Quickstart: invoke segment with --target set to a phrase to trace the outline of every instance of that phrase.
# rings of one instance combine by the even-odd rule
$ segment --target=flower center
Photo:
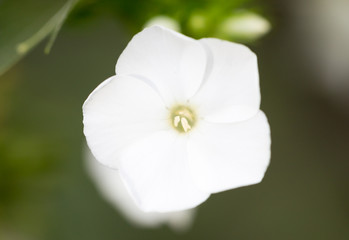
[[[195,124],[196,120],[196,118],[195,114],[192,109],[191,109],[187,106],[180,105],[173,108],[171,112],[171,121],[172,125],[177,131],[181,133],[185,133],[191,130]]]

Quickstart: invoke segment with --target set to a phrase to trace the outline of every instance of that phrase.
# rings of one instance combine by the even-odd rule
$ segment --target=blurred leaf
[[[38,0],[34,1],[24,0],[6,0],[0,3],[0,75],[4,73],[7,70],[23,56],[41,41],[51,33],[51,37],[45,50],[46,54],[49,52],[58,33],[68,13],[76,2],[78,0],[62,0],[52,1]]]

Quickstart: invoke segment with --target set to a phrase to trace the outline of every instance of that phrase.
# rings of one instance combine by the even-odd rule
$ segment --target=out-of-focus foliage
[[[38,0],[33,1],[25,0],[5,0],[0,2],[0,75],[6,71],[12,65],[47,36],[51,34],[51,37],[45,50],[48,53],[68,13],[76,1],[77,0],[58,0],[54,1]]]
[[[103,16],[110,14],[120,21],[132,35],[144,28],[145,24],[158,16],[164,16],[172,19],[177,22],[181,30],[185,34],[195,38],[210,37],[216,37],[241,42],[253,42],[270,30],[259,26],[250,28],[251,21],[241,16],[241,10],[249,13],[264,10],[253,0],[172,0],[80,0],[70,16],[73,24],[83,23],[96,17]],[[60,0],[52,1],[38,0],[34,1],[24,0],[4,0],[0,5],[0,75],[4,72],[48,35],[52,35],[44,51],[48,53],[67,15],[78,0]],[[250,31],[234,27],[235,22],[240,25],[246,25]],[[257,15],[260,19],[267,21],[262,16]]]
[[[109,12],[117,19],[127,26],[132,34],[140,31],[146,22],[157,16],[166,16],[178,21],[182,31],[185,35],[197,38],[206,37],[221,37],[230,40],[239,39],[239,41],[251,40],[249,37],[242,38],[233,34],[222,34],[223,29],[218,29],[226,20],[235,17],[240,18],[242,10],[261,12],[264,9],[254,0],[233,0],[229,1],[225,0],[150,0],[146,1],[142,0],[121,0],[117,1],[111,0],[85,0],[80,3],[73,13],[73,18],[81,19]],[[265,33],[265,32],[258,34],[258,37]],[[255,35],[252,40],[255,40]]]
[[[45,216],[48,212],[51,199],[47,199],[46,196],[52,195],[54,190],[53,185],[57,181],[56,174],[58,169],[57,165],[60,154],[57,143],[52,139],[52,135],[35,132],[31,132],[31,127],[32,121],[27,118],[23,118],[27,108],[34,119],[38,114],[30,107],[37,104],[32,99],[28,101],[26,97],[22,99],[18,98],[18,95],[26,95],[22,92],[17,90],[20,84],[17,80],[21,77],[16,74],[10,74],[5,78],[0,79],[0,240],[27,239],[27,235],[34,235],[38,236],[41,228],[46,220]],[[17,108],[20,103],[24,103],[23,108]],[[44,126],[41,121],[40,125]]]

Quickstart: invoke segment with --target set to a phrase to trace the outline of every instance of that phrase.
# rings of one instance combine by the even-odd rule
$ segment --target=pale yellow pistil
[[[186,106],[181,105],[174,107],[171,111],[171,121],[172,125],[178,132],[182,133],[186,133],[192,129],[195,124],[196,118],[195,114],[192,109]]]

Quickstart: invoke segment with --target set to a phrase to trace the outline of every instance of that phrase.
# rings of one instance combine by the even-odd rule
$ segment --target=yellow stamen
[[[179,132],[182,133],[186,133],[192,129],[195,124],[196,120],[196,116],[192,109],[186,106],[181,105],[173,108],[171,112],[171,123],[174,128]]]

